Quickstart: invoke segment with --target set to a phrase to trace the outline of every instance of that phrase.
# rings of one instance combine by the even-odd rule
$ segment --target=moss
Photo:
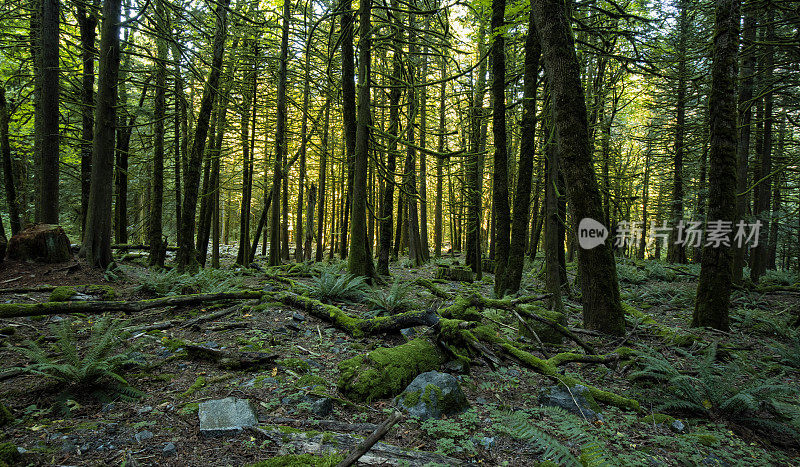
[[[641,418],[640,419],[641,422],[649,424],[670,424],[676,419],[670,415],[658,413],[654,413]]]
[[[200,389],[204,387],[207,383],[205,377],[201,375],[197,377],[196,381],[183,393],[179,395],[179,398],[186,398],[190,396]]]
[[[5,442],[0,444],[0,466],[7,465],[15,465],[20,459],[21,455],[15,445],[9,442]]]
[[[325,387],[329,383],[323,378],[315,375],[307,374],[300,377],[294,384],[297,387],[306,387],[319,385]]]
[[[520,334],[529,338],[535,338],[529,330],[529,326],[533,330],[542,342],[556,344],[561,344],[563,341],[563,335],[550,326],[544,323],[530,319],[526,320],[527,326],[521,323],[519,327]],[[564,326],[568,323],[564,314],[556,311],[552,311],[536,305],[520,305],[521,308],[529,313],[537,315]]]
[[[15,418],[9,409],[4,405],[0,402],[0,428],[14,422]]]
[[[114,300],[117,295],[115,290],[111,286],[105,285],[89,285],[86,289],[87,294],[98,296],[102,300]]]
[[[689,439],[693,439],[704,446],[710,447],[715,446],[720,444],[719,439],[715,436],[711,434],[707,433],[691,433],[685,436],[689,437]]]
[[[54,289],[51,293],[49,299],[50,302],[63,302],[68,301],[72,297],[78,293],[75,288],[67,286],[59,286]]]
[[[191,403],[184,405],[181,409],[177,410],[179,415],[189,416],[197,414],[199,410],[199,403]]]
[[[343,454],[333,453],[322,456],[318,456],[306,453],[298,455],[294,454],[279,456],[248,466],[251,467],[334,467],[346,457]]]
[[[276,363],[287,369],[289,369],[298,372],[305,373],[310,370],[310,365],[306,362],[300,359],[296,358],[285,358],[287,359],[278,360]]]
[[[341,374],[337,384],[340,391],[348,397],[356,401],[372,401],[378,399],[397,395],[420,373],[437,369],[443,362],[443,357],[434,344],[425,338],[417,338],[399,346],[391,348],[379,348],[365,355],[360,355],[341,362],[338,367]]]
[[[187,343],[185,340],[178,338],[173,338],[164,336],[161,341],[161,345],[166,348],[171,352],[176,352],[178,349],[186,347]]]
[[[419,402],[421,397],[421,391],[412,391],[404,394],[401,401],[402,405],[408,407],[412,407],[416,406]]]
[[[689,333],[683,333],[675,330],[655,320],[651,316],[640,311],[626,302],[622,302],[622,306],[624,313],[629,315],[640,321],[643,324],[651,326],[655,329],[655,334],[661,337],[670,343],[683,347],[690,346],[699,340],[699,336]]]

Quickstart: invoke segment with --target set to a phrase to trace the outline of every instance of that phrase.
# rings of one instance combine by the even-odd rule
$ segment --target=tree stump
[[[453,267],[451,268],[446,265],[439,264],[434,276],[435,279],[441,279],[453,281],[469,282],[473,282],[473,273],[470,268],[462,267]]]
[[[69,239],[60,225],[38,224],[27,228],[11,238],[8,244],[7,258],[22,261],[33,261],[49,263],[69,262],[72,258]]]

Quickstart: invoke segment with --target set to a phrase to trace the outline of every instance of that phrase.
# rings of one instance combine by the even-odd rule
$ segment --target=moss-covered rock
[[[302,373],[307,373],[310,369],[310,365],[306,361],[296,358],[285,358],[287,359],[278,360],[276,363],[284,368],[297,372]]]
[[[49,299],[50,302],[64,302],[69,300],[78,293],[74,287],[64,286],[59,286],[54,289],[51,293]]]
[[[361,402],[374,400],[397,395],[419,374],[439,368],[445,359],[435,345],[425,338],[418,338],[404,344],[391,348],[380,348],[364,355],[360,355],[344,361],[339,364],[340,377],[337,384],[339,390],[348,397],[353,400]]]
[[[459,385],[458,381],[451,375],[434,371],[430,371],[421,374],[415,378],[405,391],[396,398],[396,405],[401,409],[423,420],[431,418],[439,418],[443,415],[458,413],[466,409],[469,405],[464,394]]]
[[[293,454],[274,457],[251,465],[248,467],[333,467],[343,460],[345,456],[337,453],[318,456],[306,453],[307,454]]]
[[[9,442],[0,443],[0,467],[11,466],[15,465],[20,459],[21,455],[15,445]]]
[[[532,319],[526,320],[527,326],[523,323],[519,323],[519,330],[521,335],[533,339],[534,337],[528,328],[533,330],[542,342],[546,343],[559,344],[563,343],[563,335],[557,331],[551,326]],[[536,305],[520,305],[525,311],[545,318],[562,325],[566,326],[567,322],[564,314],[556,311],[552,311]]]

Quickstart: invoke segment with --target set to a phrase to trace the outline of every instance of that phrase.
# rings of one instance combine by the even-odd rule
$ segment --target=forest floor
[[[404,418],[382,441],[405,448],[439,453],[446,463],[522,466],[557,458],[562,463],[629,465],[800,465],[798,400],[800,340],[788,323],[797,316],[800,296],[789,288],[773,292],[734,291],[731,333],[689,329],[699,266],[669,267],[656,261],[618,260],[623,301],[650,316],[662,327],[628,315],[628,335],[623,339],[580,333],[601,355],[623,346],[634,349],[633,358],[608,366],[575,362],[560,370],[598,388],[639,400],[640,414],[602,405],[602,421],[592,421],[562,410],[539,407],[539,391],[554,382],[514,360],[503,358],[498,366],[480,358],[457,375],[471,408],[434,422]],[[55,327],[67,320],[82,348],[98,315],[57,315],[0,320],[0,402],[10,410],[13,419],[0,423],[3,439],[24,450],[20,465],[247,465],[278,456],[282,442],[249,430],[234,436],[207,438],[200,435],[197,411],[200,402],[232,396],[254,402],[262,429],[280,425],[285,433],[347,432],[347,428],[381,424],[392,405],[392,399],[354,404],[337,392],[338,362],[381,347],[391,347],[407,341],[402,333],[354,338],[328,323],[277,302],[261,307],[242,301],[145,310],[131,315],[115,314],[131,332],[112,349],[130,359],[118,372],[142,395],[133,399],[102,400],[80,389],[28,373],[13,375],[7,369],[29,365],[29,360],[16,349],[33,339],[57,359]],[[150,272],[135,255],[121,262],[118,272],[105,274],[85,268],[7,262],[0,266],[0,303],[46,303],[51,291],[7,291],[32,286],[100,284],[114,288],[117,300],[140,300],[168,294],[286,287],[263,274],[263,259],[255,269],[237,269],[230,265],[215,273],[206,272],[194,277]],[[216,349],[277,353],[274,363],[243,371],[224,369],[214,363],[191,358],[183,347],[190,342]],[[412,269],[406,258],[390,265],[396,280],[412,283],[418,277],[432,279],[437,265],[462,261],[449,256]],[[490,298],[494,275],[473,283],[441,281],[436,285],[453,297],[476,292]],[[416,309],[439,309],[452,301],[436,297],[426,288],[414,285],[409,296]],[[521,295],[541,295],[544,287],[540,261],[527,266]],[[518,322],[499,311],[484,310],[515,342]],[[580,307],[574,296],[565,298],[570,329],[581,326]],[[333,303],[352,316],[370,317],[370,307],[360,302]],[[773,273],[765,283],[794,285],[796,278]],[[313,290],[315,270],[291,278]],[[314,402],[320,397],[331,398],[332,413],[318,412]],[[228,314],[189,326],[194,319],[225,308]],[[559,346],[547,346],[548,353],[579,349],[571,341]],[[681,346],[669,336],[694,335]],[[170,322],[161,329],[136,330],[144,326]],[[320,429],[313,419],[336,420]],[[320,457],[308,465],[328,465]]]

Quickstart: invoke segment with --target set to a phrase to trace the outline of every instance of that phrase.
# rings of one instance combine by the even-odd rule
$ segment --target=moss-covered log
[[[190,305],[214,301],[260,299],[263,293],[259,291],[240,291],[231,292],[183,295],[153,299],[138,301],[88,301],[52,302],[29,304],[0,304],[0,319],[16,317],[78,313],[89,314],[97,314],[109,312],[117,312],[134,313],[155,308],[174,306]]]
[[[437,369],[446,361],[446,356],[428,338],[417,338],[406,343],[392,348],[380,348],[366,354],[357,356],[341,362],[338,367],[341,374],[337,384],[339,390],[351,400],[368,402],[378,399],[397,396],[418,374]]]
[[[451,299],[452,297],[451,295],[435,285],[432,281],[424,278],[417,278],[414,283],[427,289],[434,295],[440,298],[447,299]]]
[[[352,317],[336,306],[325,304],[317,300],[301,295],[290,292],[269,293],[270,299],[303,311],[317,318],[330,323],[354,337],[359,337],[398,331],[405,328],[422,325],[433,326],[438,322],[439,317],[436,313],[427,311],[411,311],[390,316],[370,319],[363,319]]]

